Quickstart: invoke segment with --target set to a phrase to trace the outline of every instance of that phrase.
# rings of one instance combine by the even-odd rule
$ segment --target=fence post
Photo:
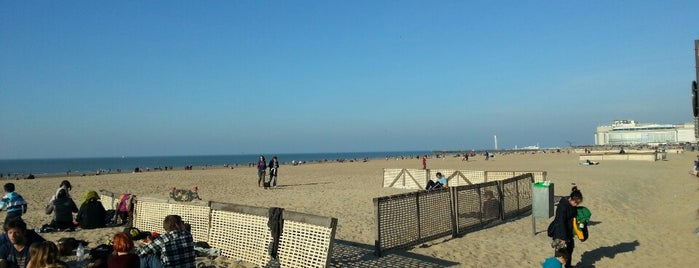
[[[382,256],[381,251],[381,232],[380,227],[381,229],[380,218],[380,213],[379,204],[380,206],[379,198],[375,198],[373,199],[374,209],[374,214],[376,230],[376,234],[375,236],[376,238],[374,248],[375,246],[374,254],[375,256],[380,257]]]
[[[504,220],[504,202],[505,204],[504,192],[503,187],[504,189],[504,185],[502,181],[498,181],[497,183],[497,187],[496,188],[498,192],[499,206],[499,220]]]
[[[421,224],[421,212],[419,198],[421,193],[419,190],[415,195],[416,209],[417,221],[418,239],[422,239],[422,234],[421,229],[422,231]]]
[[[456,188],[458,187],[449,187],[450,192],[450,196],[451,216],[452,234],[452,238],[456,238],[458,235],[458,213],[457,208],[458,200]]]
[[[423,181],[425,186],[427,185],[431,178],[431,169],[427,169],[425,173],[426,174],[424,179]]]

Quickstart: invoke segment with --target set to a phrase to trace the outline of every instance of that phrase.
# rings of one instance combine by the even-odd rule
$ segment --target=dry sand
[[[421,168],[421,159],[394,160],[374,159],[368,162],[308,164],[297,166],[282,165],[279,172],[279,188],[271,191],[258,188],[255,168],[247,167],[149,172],[134,174],[129,173],[67,178],[73,185],[72,194],[77,203],[85,191],[104,189],[117,193],[129,191],[140,196],[167,198],[168,187],[188,188],[197,184],[202,199],[264,207],[278,206],[293,211],[338,218],[338,226],[332,267],[540,267],[542,261],[553,254],[545,230],[551,219],[536,220],[538,234],[532,235],[532,219],[527,216],[453,239],[447,237],[429,242],[411,249],[389,251],[386,256],[379,258],[372,256],[375,234],[372,198],[410,191],[382,187],[382,168]],[[584,205],[592,211],[592,223],[589,241],[576,243],[573,261],[580,267],[696,267],[699,262],[699,236],[693,232],[699,225],[696,213],[699,206],[699,180],[687,173],[696,154],[689,153],[668,155],[668,161],[647,162],[633,161],[603,161],[599,166],[580,166],[577,154],[554,153],[499,155],[486,162],[481,155],[463,163],[460,158],[428,159],[428,168],[442,168],[476,170],[542,170],[548,172],[548,178],[555,183],[555,195],[560,196],[569,194],[571,183],[577,183],[585,198]],[[43,206],[64,178],[41,178],[33,180],[15,180],[16,188],[29,202],[29,211],[24,217],[31,229],[50,221],[51,216],[43,214]],[[95,230],[80,230],[75,232],[42,234],[45,238],[55,241],[62,237],[73,237],[90,241],[92,246],[103,243],[122,228],[107,228]],[[214,260],[199,259],[217,267],[239,267],[234,261],[222,257]]]

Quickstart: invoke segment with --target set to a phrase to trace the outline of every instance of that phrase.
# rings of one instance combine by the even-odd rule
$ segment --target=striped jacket
[[[8,192],[0,201],[0,211],[6,209],[8,213],[17,212],[26,213],[27,209],[27,204],[23,197],[19,194],[15,192]]]

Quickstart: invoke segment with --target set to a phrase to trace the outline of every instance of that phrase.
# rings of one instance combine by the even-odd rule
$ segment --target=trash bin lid
[[[551,185],[550,183],[540,182],[535,182],[534,185],[534,187],[538,187],[547,188]]]

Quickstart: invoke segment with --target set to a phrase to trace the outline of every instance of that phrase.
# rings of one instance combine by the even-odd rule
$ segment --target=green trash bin
[[[554,215],[554,184],[552,183],[537,182],[532,185],[532,216],[536,218],[543,218],[548,219]]]

